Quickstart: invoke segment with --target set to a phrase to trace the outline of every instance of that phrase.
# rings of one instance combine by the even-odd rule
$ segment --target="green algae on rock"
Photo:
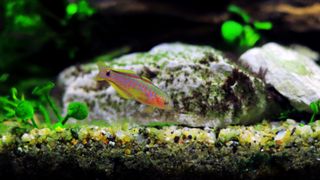
[[[162,44],[155,47],[148,52],[142,53],[135,53],[123,56],[108,63],[108,65],[117,68],[134,70],[137,74],[146,76],[152,80],[158,87],[167,92],[174,102],[174,112],[168,113],[160,110],[156,110],[151,114],[144,113],[145,106],[134,101],[120,98],[110,86],[106,83],[99,83],[94,80],[94,76],[98,73],[96,64],[89,64],[71,67],[62,72],[59,76],[59,83],[64,92],[63,97],[63,103],[66,107],[71,101],[79,101],[86,102],[90,108],[91,113],[89,119],[105,119],[110,122],[114,121],[120,118],[128,118],[140,123],[145,123],[151,121],[165,121],[176,122],[196,127],[201,126],[220,127],[230,124],[246,124],[260,121],[268,110],[268,106],[271,104],[267,97],[263,82],[237,66],[222,55],[219,51],[207,46],[199,46],[177,43],[170,44]]]
[[[281,122],[264,122],[250,126],[231,126],[224,128],[219,131],[209,128],[202,129],[177,126],[158,128],[136,126],[127,128],[120,128],[115,126],[103,127],[90,125],[78,127],[71,127],[57,131],[46,128],[42,129],[33,129],[20,135],[9,133],[2,133],[0,140],[0,158],[8,161],[0,161],[0,168],[24,177],[31,176],[35,173],[39,175],[49,175],[53,177],[86,177],[102,179],[123,176],[123,178],[136,177],[147,179],[154,177],[166,177],[183,179],[185,177],[210,177],[221,178],[226,177],[233,178],[252,179],[270,177],[297,175],[304,178],[303,170],[308,169],[308,177],[312,179],[319,175],[320,137],[320,121],[307,125],[302,126],[293,119]]]

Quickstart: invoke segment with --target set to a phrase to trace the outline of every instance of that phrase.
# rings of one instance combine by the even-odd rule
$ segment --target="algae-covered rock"
[[[305,55],[305,53],[300,53],[291,49],[287,48],[275,43],[269,43],[259,48],[253,48],[244,53],[240,58],[240,62],[245,65],[248,66],[251,71],[257,74],[262,73],[264,74],[264,79],[266,83],[272,85],[279,93],[288,98],[291,104],[297,109],[310,111],[309,104],[313,101],[320,99],[320,67],[315,63],[313,59],[317,58],[317,54],[311,55]]]
[[[133,100],[126,100],[118,96],[112,87],[111,88],[107,82],[99,83],[93,79],[98,72],[96,64],[89,64],[71,67],[62,72],[59,77],[59,83],[64,91],[63,98],[63,103],[65,107],[72,101],[85,101],[91,108],[90,119],[104,119],[110,122],[118,119],[125,118],[133,119],[137,122],[142,123],[153,121],[171,121],[193,126],[209,126],[214,127],[223,126],[231,123],[236,124],[240,123],[245,124],[259,121],[265,113],[270,102],[267,100],[265,88],[263,82],[237,66],[222,55],[219,51],[207,46],[199,46],[176,43],[170,44],[162,44],[155,47],[148,52],[142,53],[135,53],[123,56],[107,63],[110,67],[117,68],[134,70],[137,74],[145,76],[151,79],[153,83],[166,92],[172,99],[174,104],[174,108],[173,112],[168,112],[156,109],[152,114],[144,113],[145,106]]]

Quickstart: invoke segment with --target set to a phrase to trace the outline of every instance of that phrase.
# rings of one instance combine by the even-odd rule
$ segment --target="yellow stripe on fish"
[[[101,81],[107,81],[116,91],[120,96],[126,99],[133,99],[141,103],[154,107],[167,110],[171,110],[173,108],[173,104],[169,96],[163,91],[152,83],[152,81],[145,77],[137,75],[134,71],[118,69],[113,69],[108,67],[102,62],[98,62],[99,74],[96,76],[96,80]]]

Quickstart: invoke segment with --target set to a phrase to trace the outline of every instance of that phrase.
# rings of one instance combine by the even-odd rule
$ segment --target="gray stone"
[[[309,104],[313,101],[320,99],[320,68],[311,57],[275,43],[269,43],[259,48],[253,48],[244,53],[240,58],[240,62],[247,67],[253,72],[257,74],[262,73],[264,76],[265,83],[272,85],[279,93],[288,98],[292,106],[299,110],[310,111]]]
[[[294,51],[298,52],[298,53],[306,56],[311,59],[315,61],[319,61],[319,57],[320,57],[318,52],[314,51],[311,49],[305,46],[297,44],[293,44],[288,47]]]
[[[166,92],[171,97],[174,104],[174,110],[170,112],[157,109],[152,113],[144,113],[145,105],[132,100],[126,100],[118,96],[112,87],[106,82],[101,83],[94,80],[95,76],[98,72],[96,64],[89,64],[70,67],[61,73],[59,77],[59,85],[64,90],[63,101],[64,107],[67,107],[68,103],[72,101],[83,101],[87,103],[91,109],[89,120],[100,119],[104,119],[111,123],[123,119],[128,119],[140,123],[147,123],[151,121],[162,121],[176,122],[191,126],[201,126],[220,127],[229,124],[246,124],[256,122],[261,120],[268,108],[269,102],[267,98],[264,84],[260,79],[253,76],[237,66],[229,60],[222,56],[220,52],[208,46],[197,46],[178,43],[162,44],[155,47],[148,52],[144,53],[135,53],[126,55],[107,63],[114,68],[129,69],[134,70],[137,74],[146,76],[152,80],[154,84]]]

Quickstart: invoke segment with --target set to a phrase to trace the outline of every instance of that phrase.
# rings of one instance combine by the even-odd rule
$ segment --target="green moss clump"
[[[69,104],[68,109],[68,116],[71,117],[72,117],[78,120],[82,120],[86,118],[88,115],[88,108],[85,103],[79,102],[73,102]]]
[[[67,110],[67,115],[62,119],[64,120],[59,121],[57,125],[64,125],[69,118],[73,118],[77,120],[82,120],[88,117],[89,111],[87,105],[81,102],[73,102],[69,104]]]

